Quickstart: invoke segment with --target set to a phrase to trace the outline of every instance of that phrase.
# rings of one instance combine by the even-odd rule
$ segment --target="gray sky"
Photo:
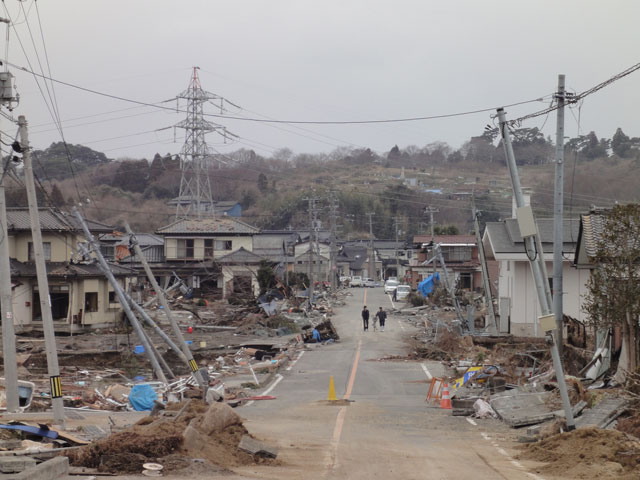
[[[558,72],[566,74],[568,88],[581,92],[638,62],[640,2],[633,0],[605,2],[601,0],[557,1],[470,0],[460,1],[406,0],[385,1],[371,0],[239,0],[223,2],[211,0],[39,0],[37,4],[53,78],[118,96],[152,103],[170,99],[188,86],[192,66],[199,65],[202,87],[243,107],[229,111],[231,115],[296,120],[356,120],[438,115],[492,107],[547,96],[555,90]],[[328,152],[340,146],[369,147],[381,153],[396,144],[402,147],[444,141],[456,148],[491,122],[490,112],[463,117],[388,125],[348,126],[274,126],[234,120],[219,120],[241,139],[225,146],[212,134],[208,142],[221,153],[249,147],[268,157],[277,148],[288,147],[297,152]],[[183,138],[181,130],[174,141],[173,129],[153,132],[182,120],[181,114],[142,107],[57,85],[55,91],[67,141],[103,151],[110,157],[150,158],[155,153],[179,152]],[[587,98],[580,111],[582,134],[594,130],[601,137],[611,137],[619,125],[629,136],[640,136],[637,114],[640,106],[640,71]],[[3,2],[18,25],[10,33],[9,61],[41,72],[29,33],[29,25],[46,72],[46,63],[34,0],[23,1],[28,23],[17,0]],[[43,98],[31,75],[12,68],[22,100],[14,114],[24,114],[31,123],[31,141],[38,149],[60,140]],[[510,119],[543,108],[547,103],[534,103],[507,109]],[[578,108],[567,114],[566,135],[576,136]],[[545,133],[554,134],[556,116],[552,113],[545,125]],[[529,127],[544,125],[543,116],[524,124]],[[2,131],[15,131],[3,118]],[[28,55],[20,47],[16,31]]]

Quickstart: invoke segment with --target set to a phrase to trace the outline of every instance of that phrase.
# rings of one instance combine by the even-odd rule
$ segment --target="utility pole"
[[[435,245],[434,224],[435,226],[434,219],[434,213],[439,213],[439,210],[431,206],[426,207],[426,212],[429,213],[430,217],[431,242],[433,248]],[[436,264],[437,263],[433,262],[433,273],[435,276],[436,270]]]
[[[172,313],[165,295],[152,272],[135,236],[127,222],[124,223],[125,229],[129,236],[129,242],[133,247],[136,255],[142,264],[146,274],[156,294],[158,301],[166,314],[173,331],[175,337],[178,341],[181,350],[191,370],[194,377],[205,395],[207,386],[189,348],[184,339],[183,335],[175,318]]]
[[[499,327],[496,321],[492,295],[490,286],[490,282],[486,260],[484,248],[482,241],[478,219],[480,213],[476,210],[475,201],[472,205],[472,210],[474,222],[474,228],[482,270],[483,282],[483,287],[485,291],[485,297],[487,304],[489,319],[489,328],[497,333],[499,331]]]
[[[373,238],[372,225],[372,218],[375,214],[374,212],[370,212],[365,214],[369,217],[369,231],[370,235],[369,237],[370,241],[369,252],[369,260],[368,267],[369,278],[375,279],[375,255]]]
[[[500,108],[497,110],[499,124],[509,171],[518,209],[517,213],[519,226],[522,218],[521,233],[524,238],[527,256],[533,273],[542,314],[541,320],[551,317],[551,299],[545,269],[540,267],[540,260],[544,268],[544,255],[531,208],[526,209],[512,146],[504,109]],[[570,431],[575,429],[575,424],[567,390],[562,364],[557,344],[554,335],[555,328],[545,328],[548,334],[547,341],[550,345],[554,367],[567,423],[567,429]],[[525,225],[531,232],[522,232]]]
[[[65,422],[61,380],[59,368],[55,335],[51,310],[51,304],[45,258],[40,225],[40,220],[35,187],[33,170],[30,155],[27,122],[24,116],[19,116],[18,121],[21,147],[23,152],[24,170],[24,178],[28,199],[32,237],[32,242],[36,268],[40,306],[44,335],[54,419],[55,423],[64,426]]]
[[[564,117],[565,95],[565,75],[561,74],[558,77],[558,91],[555,96],[558,103],[557,114],[556,149],[554,209],[554,239],[553,262],[553,308],[556,325],[556,340],[559,353],[561,356],[563,347],[563,267],[562,263],[563,237],[563,206],[564,158]]]
[[[0,179],[0,308],[2,327],[3,355],[5,382],[6,408],[7,412],[16,412],[19,406],[18,380],[14,318],[12,308],[12,299],[8,226],[6,214],[5,179],[11,164],[11,151],[9,151],[6,162],[3,166]],[[0,93],[0,108],[5,107],[11,111],[18,98],[14,94],[12,79],[13,75],[8,71],[8,65],[6,61],[4,68],[0,75],[0,81],[3,87]],[[9,19],[0,17],[0,23],[4,23],[8,36],[11,23]],[[0,160],[5,155],[0,154]]]
[[[315,202],[315,198],[312,197],[308,198],[309,228],[309,249],[307,253],[308,261],[308,267],[309,295],[308,299],[309,303],[309,308],[311,309],[313,302],[313,291],[314,287],[313,270],[313,261],[314,257],[313,250],[313,240],[314,218]]]
[[[75,206],[73,212],[82,227],[85,237],[97,259],[99,268],[107,278],[116,294],[119,302],[142,344],[149,359],[156,377],[163,383],[168,383],[163,371],[158,361],[153,352],[152,347],[146,335],[131,308],[127,296],[120,285],[117,281],[102,254],[93,236],[89,230],[83,218]]]
[[[19,406],[18,380],[17,367],[14,322],[12,307],[12,297],[10,267],[10,260],[8,230],[8,224],[6,214],[5,185],[5,179],[11,160],[11,155],[9,154],[3,168],[0,180],[0,303],[2,323],[3,353],[5,383],[6,405],[7,412],[16,412]]]
[[[393,217],[394,221],[395,235],[395,256],[396,272],[396,276],[399,282],[400,282],[400,274],[398,254],[398,217],[396,216],[397,217]]]
[[[337,269],[336,262],[336,258],[337,254],[336,249],[337,223],[337,219],[338,201],[335,194],[332,190],[330,198],[330,227],[331,231],[330,246],[330,280],[332,293],[336,291],[337,285],[336,273]]]

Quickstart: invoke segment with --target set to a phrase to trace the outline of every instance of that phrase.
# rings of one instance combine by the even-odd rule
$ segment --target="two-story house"
[[[232,268],[235,264],[233,258],[226,256],[238,251],[253,252],[253,236],[259,233],[259,229],[232,217],[221,216],[196,219],[181,219],[158,229],[155,233],[164,237],[164,274],[174,271],[191,287],[198,291],[214,293],[221,292],[225,296],[232,292],[226,286],[234,284],[233,277],[244,278],[234,283],[239,285],[246,283],[246,279],[250,279],[253,292],[257,290],[257,282],[255,278],[256,263],[254,257],[250,263],[246,255],[242,255],[237,268]]]
[[[75,217],[51,208],[39,208],[40,220],[49,286],[50,299],[55,328],[59,330],[76,331],[86,327],[98,328],[113,324],[121,319],[122,311],[111,286],[96,265],[83,263],[77,249],[79,243],[85,241],[82,230]],[[12,305],[16,327],[26,329],[41,328],[40,294],[37,281],[29,212],[27,208],[7,208],[9,250],[11,261]],[[123,287],[131,273],[129,269],[113,265],[111,270]],[[86,221],[94,236],[113,231],[112,227],[92,221]]]
[[[477,241],[475,235],[435,235],[432,243],[439,245],[446,266],[450,277],[449,279],[452,285],[456,285],[460,289],[472,291],[482,287],[482,273],[479,258]],[[413,242],[417,251],[417,256],[411,265],[411,286],[416,289],[418,283],[433,273],[434,269],[433,262],[425,265],[432,258],[433,250],[429,246],[432,239],[430,235],[415,235]],[[444,272],[439,262],[436,261],[435,269],[442,276]]]

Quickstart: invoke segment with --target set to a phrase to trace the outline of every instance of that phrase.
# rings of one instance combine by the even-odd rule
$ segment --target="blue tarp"
[[[134,385],[129,394],[128,399],[135,411],[141,411],[152,410],[155,401],[158,397],[156,393],[149,384],[139,384],[138,385]]]
[[[434,276],[436,281],[440,281],[440,276],[438,272],[433,275],[431,275],[424,280],[418,284],[417,289],[424,297],[428,296],[434,289]]]

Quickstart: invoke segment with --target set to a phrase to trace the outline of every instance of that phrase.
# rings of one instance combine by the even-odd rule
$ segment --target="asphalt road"
[[[364,302],[374,314],[381,305],[384,309],[391,307],[391,301],[382,288],[354,289],[347,305],[339,309],[333,320],[341,338],[340,342],[326,345],[311,345],[266,391],[277,400],[257,402],[238,410],[247,420],[245,425],[253,435],[278,448],[281,465],[244,467],[237,470],[237,475],[225,478],[298,479],[334,478],[363,479],[453,479],[471,478],[478,480],[542,478],[526,472],[526,466],[512,459],[516,433],[496,420],[478,420],[472,423],[463,417],[452,417],[449,411],[425,404],[428,375],[441,376],[444,372],[439,362],[418,362],[389,358],[406,356],[408,347],[407,339],[416,329],[397,317],[389,315],[385,332],[363,331],[360,312]],[[330,376],[334,377],[337,397],[352,400],[346,405],[326,405]]]

